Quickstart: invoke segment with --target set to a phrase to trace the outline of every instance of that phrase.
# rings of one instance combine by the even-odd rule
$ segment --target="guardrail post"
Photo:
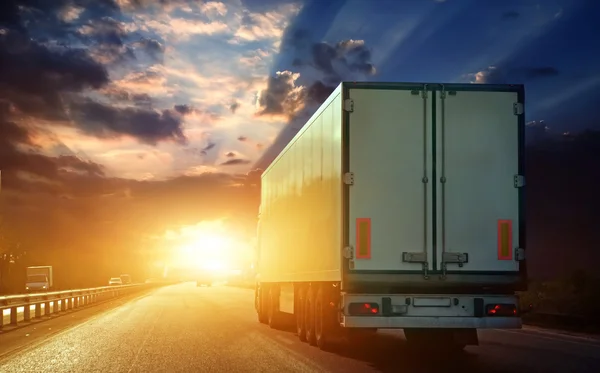
[[[17,324],[17,315],[18,315],[17,311],[17,307],[11,307],[10,310],[10,324],[14,326],[18,325]]]
[[[24,307],[24,321],[26,321],[27,322],[31,320],[31,305],[28,301],[27,303]]]
[[[48,301],[47,300],[44,304],[44,312],[45,316],[49,316],[50,314],[51,309],[50,306],[50,302]]]
[[[61,304],[59,303],[59,299],[55,299],[57,300],[54,300],[53,309],[53,313],[59,313],[61,310]]]
[[[65,298],[64,301],[64,309],[65,311],[69,310],[71,301],[71,300],[70,296],[69,298]]]
[[[39,318],[41,317],[41,313],[42,303],[36,303],[35,306],[34,310],[35,314],[34,318]]]

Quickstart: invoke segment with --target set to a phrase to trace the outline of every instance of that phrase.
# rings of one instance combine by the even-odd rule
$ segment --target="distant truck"
[[[299,339],[322,348],[339,336],[356,336],[381,329],[403,329],[409,344],[457,351],[478,343],[477,328],[519,329],[522,325],[515,292],[527,288],[525,263],[524,86],[518,85],[342,82],[261,175],[261,199],[257,232],[257,272],[255,292],[255,306],[260,322],[277,325],[282,312],[294,315]]]
[[[26,291],[31,292],[48,291],[53,288],[53,275],[52,266],[32,266],[26,268]]]
[[[128,274],[121,274],[120,277],[121,280],[123,285],[131,284],[131,276]]]

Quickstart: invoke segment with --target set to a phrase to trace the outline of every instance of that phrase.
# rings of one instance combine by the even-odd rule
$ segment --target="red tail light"
[[[350,315],[375,315],[379,313],[379,305],[376,303],[351,303],[348,308]]]
[[[486,306],[486,314],[489,316],[517,316],[518,313],[516,305],[512,304],[490,304]]]

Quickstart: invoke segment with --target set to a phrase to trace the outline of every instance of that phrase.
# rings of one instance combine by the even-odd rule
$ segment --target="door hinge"
[[[524,107],[523,103],[517,102],[513,104],[513,111],[514,115],[520,115],[524,114]]]
[[[344,100],[344,111],[349,112],[353,112],[354,110],[354,100],[350,98]]]
[[[343,257],[346,259],[353,259],[354,255],[353,254],[353,248],[350,246],[348,246],[343,249]]]
[[[526,183],[525,180],[525,176],[521,175],[514,175],[514,186],[515,188],[519,188],[524,187]]]
[[[515,248],[515,253],[514,258],[515,256],[515,261],[524,261],[525,259],[525,250],[522,248]]]
[[[348,172],[343,175],[343,180],[344,184],[349,185],[353,185],[354,183],[354,173],[352,172]]]

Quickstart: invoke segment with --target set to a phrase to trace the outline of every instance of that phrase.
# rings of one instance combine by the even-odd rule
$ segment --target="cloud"
[[[291,18],[298,14],[300,10],[300,6],[295,3],[281,5],[273,10],[262,12],[252,12],[248,11],[243,14],[240,19],[241,23],[239,28],[234,32],[234,42],[250,42],[260,40],[272,40],[275,47],[279,44],[280,39]]]
[[[333,91],[342,80],[363,80],[372,76],[376,73],[375,67],[371,61],[372,53],[363,40],[342,40],[334,44],[313,40],[310,32],[304,28],[290,30],[284,38],[281,48],[286,57],[292,63],[294,72],[287,70],[279,71],[269,78],[266,89],[261,92],[258,98],[259,109],[256,114],[259,117],[272,117],[285,120],[287,124],[275,139],[270,148],[266,150],[254,165],[259,168],[266,168],[276,156],[302,127],[316,109]],[[257,148],[263,148],[262,142]]]
[[[356,74],[363,76],[370,76],[376,73],[375,67],[371,62],[371,52],[362,40],[343,40],[333,45],[326,42],[312,42],[310,33],[302,28],[289,33],[284,42],[282,48],[288,51],[293,58],[293,64],[295,68],[310,67],[323,75],[322,80],[315,80],[310,84],[308,89],[304,86],[296,84],[301,74],[288,71],[276,72],[275,76],[270,77],[267,84],[267,89],[262,92],[259,98],[260,109],[256,115],[285,115],[289,117],[296,115],[305,108],[306,104],[321,104],[340,81]]]
[[[561,73],[554,67],[550,66],[528,67],[501,67],[491,66],[474,74],[468,74],[467,77],[473,83],[503,84],[512,83],[519,83],[544,78],[549,78],[558,76]]]
[[[175,141],[182,144],[186,143],[186,139],[182,129],[182,119],[179,111],[172,109],[168,109],[160,111],[128,107],[122,108],[107,105],[90,99],[86,99],[71,105],[72,116],[82,123],[81,128],[84,132],[101,138],[112,138],[124,135],[133,136],[144,144],[155,145],[161,141]]]
[[[240,103],[236,102],[233,102],[229,107],[230,110],[234,115],[236,111],[240,106]]]
[[[226,157],[231,158],[236,156],[237,155],[233,152],[229,152],[225,154]]]
[[[107,70],[100,64],[94,61],[85,50],[74,48],[50,48],[28,39],[26,35],[12,31],[8,31],[0,35],[0,60],[3,61],[0,71],[0,99],[10,102],[23,114],[56,119],[65,119],[65,100],[69,100],[69,94],[77,93],[89,89],[98,89],[108,84],[109,80]]]
[[[164,56],[165,46],[157,40],[153,39],[146,38],[142,38],[142,39],[132,44],[135,47],[139,49],[157,61],[162,61]]]
[[[40,153],[38,148],[32,140],[33,134],[30,129],[18,125],[9,120],[9,104],[0,102],[0,168],[2,172],[2,180],[3,188],[22,190],[27,190],[34,187],[40,190],[50,191],[54,190],[64,183],[66,174],[71,173],[81,173],[93,176],[104,176],[104,168],[99,164],[81,159],[73,155],[53,157]]]
[[[227,15],[228,11],[227,7],[224,3],[220,2],[212,1],[208,1],[200,6],[200,11],[210,17],[224,16]]]
[[[244,165],[251,163],[251,161],[243,159],[239,159],[235,158],[237,159],[231,159],[223,162],[219,165],[225,166]]]
[[[301,75],[290,71],[278,71],[275,76],[269,77],[267,89],[260,94],[259,101],[260,109],[257,114],[258,116],[267,115],[283,115],[290,116],[295,114],[304,108],[304,87],[300,86],[296,86],[296,81]]]

